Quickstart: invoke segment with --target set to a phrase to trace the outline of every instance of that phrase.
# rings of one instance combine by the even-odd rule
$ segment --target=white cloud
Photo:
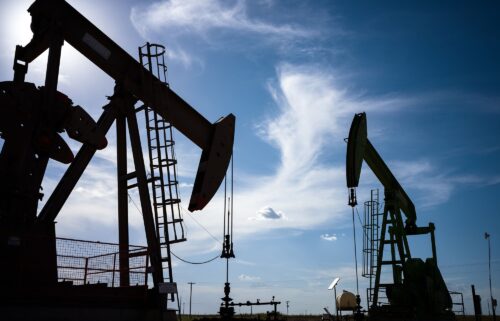
[[[265,143],[271,144],[279,151],[280,160],[275,171],[266,175],[247,176],[243,173],[235,177],[234,212],[235,231],[236,239],[267,232],[274,229],[288,229],[294,231],[312,229],[325,224],[340,224],[347,223],[349,215],[346,199],[343,138],[346,137],[353,113],[368,110],[371,114],[397,110],[408,106],[412,101],[393,96],[374,99],[353,95],[338,85],[330,70],[326,70],[320,66],[296,66],[282,63],[277,70],[277,80],[268,83],[268,88],[278,108],[278,113],[267,118],[258,128],[259,135]],[[90,166],[65,209],[71,219],[65,220],[60,224],[72,224],[73,229],[81,229],[88,225],[79,223],[92,221],[112,226],[116,220],[116,185],[114,148],[109,148],[96,154],[109,163],[105,168]],[[435,205],[448,200],[456,184],[461,184],[465,181],[472,181],[474,177],[457,177],[439,173],[429,160],[418,160],[413,162],[389,161],[390,166],[405,188],[418,190],[423,196],[415,202],[418,207]],[[186,231],[189,241],[175,246],[175,252],[182,256],[203,252],[208,253],[220,250],[220,240],[207,242],[215,234],[218,239],[222,223],[222,206],[223,202],[222,190],[202,212],[185,215]],[[183,157],[180,161],[193,159],[184,170],[187,174],[196,167],[195,157],[187,142],[177,145],[177,155]],[[131,213],[137,216],[131,221],[137,230],[143,230],[142,219],[131,206]],[[363,183],[373,185],[375,178],[369,171],[364,171]],[[327,150],[336,153],[324,159]],[[323,235],[332,240],[337,235]],[[211,232],[211,237],[201,226]],[[183,204],[188,203],[185,197]]]
[[[192,189],[194,185],[193,183],[180,182],[178,186],[180,187],[178,188],[188,188]]]
[[[337,84],[331,70],[325,70],[320,66],[296,66],[284,64],[277,69],[278,75],[278,84],[269,82],[268,87],[274,99],[280,108],[280,115],[265,122],[259,128],[260,135],[279,149],[282,156],[281,175],[292,175],[298,170],[306,172],[317,164],[317,159],[324,151],[326,146],[343,144],[342,139],[347,136],[350,122],[354,113],[364,111],[380,112],[400,109],[408,105],[408,100],[395,97],[384,97],[380,99],[368,99],[356,96],[348,92]]]
[[[238,276],[238,278],[240,281],[251,282],[260,281],[261,278],[257,276],[253,276],[242,274]]]
[[[247,13],[246,1],[236,1],[229,5],[225,2],[217,0],[165,0],[155,2],[147,6],[136,7],[132,8],[130,17],[133,24],[138,31],[143,37],[150,32],[161,32],[178,33],[193,32],[197,34],[204,35],[213,30],[219,30],[226,29],[280,37],[281,38],[307,37],[310,33],[303,30],[297,27],[285,24],[281,25],[277,25],[259,20],[250,18]]]
[[[235,264],[238,264],[248,266],[254,266],[258,265],[254,262],[243,260],[236,258],[234,261]]]
[[[336,241],[338,239],[336,234],[329,234],[328,233],[320,235],[320,238],[327,241]]]
[[[191,54],[190,54],[181,48],[174,49],[170,47],[166,50],[166,54],[169,59],[173,61],[177,61],[181,63],[186,69],[189,69],[195,66],[197,66],[202,69],[204,68],[204,61],[200,58],[196,57]]]
[[[406,100],[393,96],[380,99],[368,99],[350,94],[337,84],[331,73],[320,66],[296,66],[283,63],[277,70],[277,80],[268,83],[268,88],[280,112],[268,118],[258,126],[258,132],[263,141],[274,146],[280,152],[280,161],[275,171],[267,175],[247,176],[243,173],[236,176],[234,201],[235,231],[237,238],[278,229],[302,230],[315,228],[323,224],[341,223],[349,218],[346,202],[346,195],[343,147],[353,113],[363,111],[384,112],[397,110],[408,105]],[[201,214],[194,214],[199,222],[213,233],[221,228],[223,198],[218,194]],[[205,248],[208,234],[191,225],[190,242],[193,248]],[[339,153],[326,160],[322,158],[329,149]],[[221,217],[221,221],[212,218]]]
[[[266,206],[257,211],[257,215],[255,217],[251,217],[250,219],[265,220],[275,220],[286,219],[286,218],[285,214],[279,211],[277,212],[272,208],[268,206]]]
[[[405,190],[412,190],[416,197],[412,197],[417,209],[431,207],[447,202],[450,198],[452,194],[457,188],[467,186],[486,186],[496,184],[495,177],[486,177],[468,174],[457,174],[451,170],[443,171],[438,165],[433,165],[431,161],[427,159],[421,159],[409,161],[391,161],[389,166]]]

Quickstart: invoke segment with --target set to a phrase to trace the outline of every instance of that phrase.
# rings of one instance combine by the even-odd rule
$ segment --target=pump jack
[[[33,37],[27,45],[16,47],[14,66],[14,81],[0,82],[0,135],[5,141],[0,154],[0,263],[0,315],[11,320],[83,320],[158,320],[158,315],[150,311],[152,306],[160,310],[160,319],[164,319],[165,295],[161,290],[163,281],[160,248],[160,236],[156,235],[138,129],[135,114],[147,105],[201,148],[202,152],[189,206],[189,211],[202,210],[216,192],[223,179],[231,157],[234,136],[235,118],[231,113],[212,124],[64,0],[36,0],[29,8]],[[120,289],[85,286],[69,286],[58,282],[55,228],[55,219],[95,153],[107,145],[106,134],[116,119],[117,125],[118,202],[120,256]],[[71,100],[57,90],[61,48],[66,41],[116,81],[115,90],[97,123],[79,106],[74,106]],[[127,188],[138,187],[147,243],[147,254],[153,279],[153,289],[130,286],[128,278],[128,227]],[[37,216],[38,201],[42,199],[41,184],[50,158],[70,166]],[[45,86],[37,88],[34,84],[25,82],[28,64],[49,49]],[[126,162],[126,123],[129,131],[135,170],[127,174]],[[75,157],[59,133],[64,131],[71,137],[83,145]],[[136,108],[136,101],[143,101],[143,106]],[[93,316],[90,311],[98,311]]]
[[[365,161],[384,187],[385,203],[382,219],[381,232],[377,239],[378,248],[374,289],[367,290],[370,304],[369,311],[370,320],[448,320],[453,318],[451,297],[438,267],[434,235],[435,227],[432,222],[426,227],[417,227],[416,222],[417,218],[414,204],[378,153],[367,137],[367,122],[365,113],[355,114],[350,130],[347,148],[346,169],[347,186],[349,190],[349,205],[353,207],[357,205],[356,192],[360,177],[362,162]],[[430,234],[432,253],[432,258],[427,258],[425,263],[421,258],[412,258],[407,236]],[[382,282],[382,266],[390,266],[392,270],[392,282]],[[381,293],[384,289],[388,300],[388,304],[381,304]],[[385,246],[390,246],[390,259],[384,257]],[[403,224],[402,213],[407,218]]]

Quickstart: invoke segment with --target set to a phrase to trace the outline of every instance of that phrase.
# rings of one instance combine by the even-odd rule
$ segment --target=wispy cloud
[[[456,189],[466,187],[479,187],[493,185],[500,183],[499,176],[487,176],[471,174],[459,174],[452,170],[448,169],[445,170],[437,165],[433,165],[431,161],[427,159],[420,159],[409,161],[390,161],[390,167],[395,175],[405,188],[413,190],[418,196],[413,200],[416,204],[417,208],[423,208],[432,207],[444,203],[449,200],[452,194]]]
[[[261,279],[260,277],[256,276],[252,276],[244,274],[242,274],[238,276],[239,281],[250,282],[260,281]]]
[[[145,39],[155,39],[168,44],[167,54],[170,61],[180,62],[186,69],[198,68],[204,69],[205,65],[202,47],[207,47],[213,50],[236,51],[247,53],[258,48],[273,48],[273,52],[287,54],[291,51],[298,55],[307,57],[319,53],[330,52],[322,44],[326,39],[330,40],[339,27],[331,28],[331,21],[327,24],[322,20],[329,20],[328,14],[315,14],[313,19],[313,14],[301,9],[297,9],[295,13],[283,14],[283,10],[272,8],[276,5],[271,1],[259,1],[237,0],[232,1],[216,0],[158,0],[152,3],[137,5],[130,10],[130,21],[139,34]],[[202,43],[198,46],[192,45]]]
[[[204,69],[204,60],[191,54],[181,48],[174,48],[170,47],[166,50],[166,54],[170,61],[177,61],[181,63],[186,69],[190,69],[196,66],[200,68],[200,69]]]
[[[346,194],[344,160],[344,142],[353,113],[367,111],[373,114],[399,111],[414,104],[414,100],[394,95],[376,98],[353,94],[342,87],[330,71],[320,66],[281,64],[277,69],[276,79],[268,82],[268,89],[279,111],[266,118],[258,127],[258,134],[264,144],[272,144],[281,155],[276,170],[265,175],[237,176],[235,182],[237,187],[234,197],[235,232],[238,238],[279,229],[298,231],[312,229],[325,224],[342,224],[347,222]],[[71,220],[60,222],[64,224],[72,224],[73,230],[84,226],[78,222],[94,221],[112,225],[116,219],[116,205],[108,200],[115,197],[115,170],[107,168],[115,163],[113,148],[98,153],[111,164],[106,168],[90,167],[75,191],[76,195],[69,203],[66,210]],[[416,190],[420,193],[419,206],[433,206],[447,201],[456,187],[465,184],[477,184],[475,176],[444,174],[428,160],[423,159],[409,162],[388,160],[390,166],[406,188]],[[189,242],[175,248],[181,254],[204,251],[213,252],[220,250],[220,244],[206,241],[210,237],[201,227],[218,236],[222,220],[223,195],[217,195],[202,214],[190,214],[196,222],[186,219]],[[142,229],[142,218],[138,215],[132,222],[137,229]],[[338,236],[328,234],[321,237],[326,240],[333,240]],[[366,180],[366,170],[364,182],[374,183],[374,178]],[[179,150],[184,151],[183,144],[178,144]]]
[[[241,0],[232,2],[229,6],[226,2],[216,0],[167,0],[155,2],[147,6],[131,8],[131,20],[138,32],[144,36],[150,32],[167,31],[171,33],[180,33],[193,32],[204,36],[213,31],[226,29],[238,31],[289,38],[302,37],[310,35],[310,33],[298,27],[287,24],[278,25],[249,17],[247,10],[247,2]]]
[[[237,174],[235,183],[237,187],[234,197],[235,233],[238,238],[267,232],[274,229],[285,229],[297,231],[314,228],[322,224],[342,221],[347,217],[345,178],[343,158],[338,155],[327,160],[322,158],[327,150],[337,150],[340,154],[344,144],[343,139],[347,134],[349,123],[354,112],[375,109],[379,111],[395,110],[405,105],[403,99],[392,97],[388,99],[365,99],[351,95],[341,87],[330,73],[320,66],[297,66],[284,63],[277,68],[277,76],[275,80],[268,83],[268,89],[274,100],[279,112],[269,117],[257,128],[264,144],[271,144],[280,152],[280,160],[275,171],[265,175],[253,175]],[[201,214],[194,214],[197,221],[210,231],[218,231],[222,221],[212,219],[220,216],[223,197],[218,194]],[[196,224],[190,227],[190,248],[206,248],[207,233],[202,231]]]
[[[279,111],[266,118],[258,127],[258,134],[265,144],[271,144],[279,151],[280,160],[275,171],[265,175],[237,175],[235,183],[237,187],[234,197],[235,232],[238,238],[258,234],[263,234],[275,229],[286,229],[298,231],[315,228],[323,224],[343,223],[347,218],[344,160],[340,154],[323,158],[330,151],[343,153],[344,142],[353,113],[363,111],[382,112],[395,111],[408,106],[411,102],[402,97],[393,96],[374,99],[350,93],[341,86],[330,71],[326,70],[321,66],[281,64],[277,69],[277,78],[268,82],[268,89]],[[206,208],[203,215],[197,215],[196,219],[210,231],[218,231],[220,222],[212,218],[220,216],[223,199],[219,194]],[[194,225],[191,229],[190,247],[205,248],[207,235]]]
[[[325,147],[329,145],[338,145],[347,134],[350,120],[354,113],[364,111],[382,112],[395,111],[408,106],[412,102],[408,99],[393,96],[376,99],[358,96],[354,93],[349,93],[339,85],[331,70],[324,70],[319,66],[298,66],[283,64],[278,67],[278,83],[270,82],[267,87],[280,109],[279,117],[269,119],[258,127],[260,135],[280,150],[282,157],[281,175],[290,175],[298,170],[302,172],[308,171],[313,165],[318,165],[317,158],[325,151]]]
[[[482,93],[471,91],[442,90],[439,90],[423,94],[419,98],[422,104],[431,103],[436,107],[427,108],[427,112],[434,112],[436,108],[443,109],[443,106],[454,106],[454,112],[458,111],[474,113],[483,113],[497,115],[500,113],[500,95],[486,95]]]
[[[236,264],[248,266],[256,266],[257,264],[257,263],[249,261],[247,261],[239,259],[235,259],[234,262]]]

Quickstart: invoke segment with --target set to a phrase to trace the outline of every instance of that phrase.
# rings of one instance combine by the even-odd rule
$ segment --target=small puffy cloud
[[[250,219],[257,220],[275,220],[286,219],[286,217],[284,213],[279,211],[277,212],[272,208],[268,206],[266,206],[257,211],[257,215],[255,217],[251,217]]]
[[[319,237],[321,237],[321,239],[328,241],[336,241],[338,239],[336,234],[331,234],[325,233],[327,234],[323,234]]]
[[[242,274],[238,276],[239,281],[250,282],[260,281],[261,278],[257,276],[252,276],[248,275]]]

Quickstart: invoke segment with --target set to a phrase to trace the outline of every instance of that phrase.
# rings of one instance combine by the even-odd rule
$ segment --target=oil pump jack
[[[373,288],[369,288],[367,292],[370,320],[449,320],[453,318],[451,297],[438,267],[434,235],[435,227],[433,223],[423,227],[419,227],[415,224],[417,219],[415,207],[411,199],[397,180],[367,137],[367,122],[365,113],[355,114],[350,128],[347,147],[346,170],[347,186],[349,190],[349,205],[353,207],[357,205],[356,192],[360,177],[362,164],[364,160],[384,187],[385,204],[379,234],[374,236],[373,242],[376,252],[374,270],[375,278]],[[412,257],[408,241],[408,236],[423,235],[430,234],[432,257],[424,260]],[[383,281],[383,267],[388,267],[392,269],[392,280]],[[382,303],[383,293],[388,300]],[[407,218],[403,223],[403,214]],[[388,246],[390,251],[386,252]]]
[[[146,176],[136,116],[137,112],[147,107],[152,109],[202,149],[200,160],[189,205],[189,211],[202,210],[215,194],[225,175],[232,153],[235,123],[235,115],[229,114],[212,124],[64,0],[36,0],[28,10],[32,17],[31,28],[34,36],[26,46],[16,46],[13,81],[0,82],[0,135],[4,140],[0,160],[0,315],[10,320],[162,320],[173,317],[166,312],[166,294],[162,268],[161,236],[156,233],[155,224],[164,224],[154,220],[148,186],[152,178]],[[112,288],[88,283],[88,279],[77,285],[58,279],[58,257],[56,251],[55,219],[95,153],[107,145],[106,134],[115,121],[117,134],[119,260],[120,286]],[[61,48],[64,42],[68,43],[116,81],[114,91],[97,123],[81,106],[74,106],[70,98],[57,91]],[[129,251],[127,193],[130,188],[138,188],[146,238],[146,274],[152,274],[153,288],[148,288],[147,281],[138,286],[131,284],[129,260],[140,254]],[[41,186],[49,159],[70,165],[38,214],[38,205],[43,196]],[[25,81],[28,65],[48,49],[48,56],[45,85],[40,87]],[[60,134],[65,131],[73,139],[83,144],[75,157]],[[126,133],[128,127],[135,170],[127,173]]]

